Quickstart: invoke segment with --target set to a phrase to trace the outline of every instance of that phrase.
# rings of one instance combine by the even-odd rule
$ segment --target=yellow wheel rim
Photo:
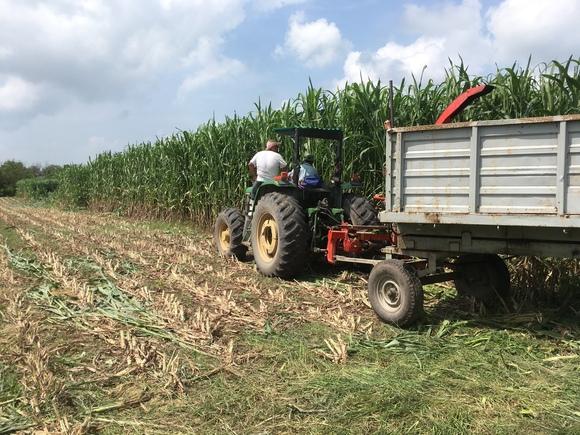
[[[257,238],[259,254],[265,261],[270,262],[274,260],[278,249],[278,226],[273,216],[266,212],[259,220]]]
[[[227,253],[229,251],[230,247],[231,236],[230,235],[230,231],[226,223],[225,222],[220,224],[220,226],[218,230],[220,249],[223,253]]]

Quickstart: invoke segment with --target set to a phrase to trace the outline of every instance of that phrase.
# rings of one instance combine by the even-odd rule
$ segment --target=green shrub
[[[87,207],[89,200],[89,187],[90,163],[86,165],[65,165],[57,174],[58,188],[55,194],[55,199],[62,205],[66,207]]]
[[[25,199],[40,200],[48,199],[57,189],[59,184],[57,180],[43,177],[37,177],[33,178],[29,178],[20,180],[16,183],[16,195]]]

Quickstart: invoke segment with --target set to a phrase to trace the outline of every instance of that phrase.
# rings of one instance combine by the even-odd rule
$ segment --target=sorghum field
[[[59,186],[56,196],[61,205],[88,207],[94,210],[115,211],[134,216],[179,217],[206,225],[211,223],[223,208],[241,204],[244,190],[249,184],[247,164],[256,151],[262,149],[269,137],[275,137],[273,128],[298,126],[341,128],[345,136],[344,159],[344,176],[347,181],[355,172],[362,177],[362,193],[366,195],[382,192],[384,188],[383,168],[385,144],[384,122],[389,116],[388,103],[389,87],[378,80],[349,84],[340,90],[330,91],[309,85],[306,91],[286,101],[278,108],[258,101],[253,111],[245,116],[235,115],[220,121],[212,119],[193,131],[180,131],[171,136],[129,146],[124,152],[104,152],[82,165],[68,165],[58,175]],[[469,74],[467,66],[450,64],[444,80],[436,82],[418,77],[395,84],[393,95],[395,126],[405,126],[434,123],[437,117],[454,98],[472,86],[487,82],[495,87],[494,91],[479,100],[458,116],[457,120],[486,120],[580,113],[580,58],[571,58],[565,61],[534,66],[498,68],[495,74],[484,77]],[[305,144],[305,149],[314,155],[317,168],[328,181],[334,167],[334,158],[328,142],[312,140]],[[22,186],[21,195],[33,198],[38,191],[46,191],[47,186]],[[289,162],[292,148],[287,139],[279,149]]]
[[[258,276],[252,263],[221,259],[214,252],[209,232],[183,224],[170,224],[154,220],[133,220],[109,213],[77,212],[34,206],[16,199],[0,198],[0,434],[14,431],[82,433],[371,433],[580,433],[580,336],[577,291],[563,305],[546,302],[540,311],[521,305],[515,314],[484,316],[472,300],[458,299],[452,286],[431,286],[426,289],[426,314],[421,324],[407,331],[378,323],[365,297],[367,270],[352,271],[316,264],[297,282]]]

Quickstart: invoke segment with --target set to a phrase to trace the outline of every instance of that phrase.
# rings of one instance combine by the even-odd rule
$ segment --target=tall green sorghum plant
[[[273,128],[288,126],[341,127],[345,134],[345,176],[358,171],[363,177],[365,194],[383,190],[381,170],[384,159],[384,139],[383,122],[388,116],[388,88],[381,82],[362,82],[348,84],[342,89],[330,91],[314,87],[311,81],[305,92],[285,102],[277,109],[260,101],[255,104],[255,110],[246,116],[227,117],[220,123],[213,118],[193,132],[182,131],[156,141],[130,146],[122,153],[104,152],[83,165],[69,165],[60,173],[58,197],[66,204],[157,216],[177,215],[187,217],[201,223],[209,223],[222,207],[240,204],[244,188],[249,185],[246,163],[273,133]],[[463,63],[450,65],[442,82],[413,77],[409,82],[403,80],[394,90],[395,124],[400,125],[432,124],[441,111],[459,94],[468,88],[483,82],[492,84],[497,89],[460,115],[459,120],[493,119],[580,113],[580,59],[570,58],[565,63],[553,62],[532,68],[529,63],[524,67],[513,66],[499,69],[489,77],[471,76]],[[306,146],[315,156],[317,166],[328,176],[333,165],[329,147],[311,140]],[[289,142],[280,150],[289,159],[292,151]]]

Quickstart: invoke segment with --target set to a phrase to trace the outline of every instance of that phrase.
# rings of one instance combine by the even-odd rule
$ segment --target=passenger
[[[287,164],[283,158],[279,153],[279,149],[280,143],[271,139],[269,139],[266,144],[266,150],[257,152],[250,161],[248,165],[250,175],[254,183],[252,189],[251,198],[254,198],[258,188],[264,181],[270,181],[281,172],[287,170]]]
[[[320,187],[322,184],[322,180],[313,164],[314,162],[314,156],[311,154],[306,154],[304,159],[300,166],[298,181],[298,186],[302,188],[307,187]],[[289,172],[289,178],[292,179],[293,171]]]

